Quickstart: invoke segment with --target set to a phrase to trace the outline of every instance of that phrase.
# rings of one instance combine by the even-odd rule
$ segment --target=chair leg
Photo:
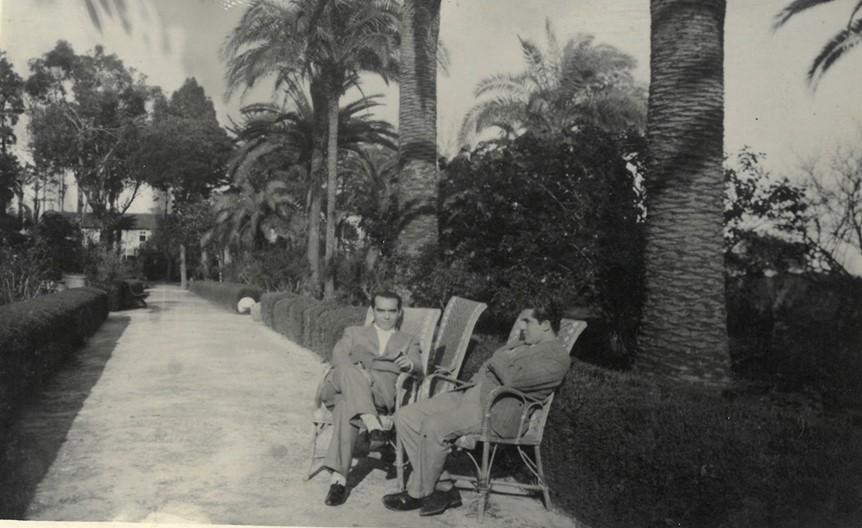
[[[317,440],[319,435],[322,428],[322,425],[315,423],[312,424],[313,428],[311,447],[310,462],[308,471],[306,476],[306,480],[310,480],[316,472],[315,468],[315,464],[317,447]]]
[[[399,437],[396,432],[396,462],[395,460],[396,468],[396,473],[398,482],[399,490],[403,492],[406,488],[406,485],[404,477],[404,448],[400,436]]]
[[[544,505],[547,510],[550,510],[551,504],[549,489],[543,470],[540,451],[540,446],[534,446],[536,467],[542,490]]]
[[[488,497],[490,490],[490,442],[483,442],[482,461],[480,472],[477,484],[478,497],[477,512],[478,521],[481,525],[488,502]]]

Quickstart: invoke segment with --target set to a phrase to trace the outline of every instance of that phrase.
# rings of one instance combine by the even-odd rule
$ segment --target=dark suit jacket
[[[376,330],[372,324],[366,326],[354,326],[346,328],[342,337],[333,348],[331,364],[335,366],[342,364],[360,364],[370,374],[372,381],[372,390],[376,401],[383,402],[388,410],[394,408],[395,398],[395,383],[401,370],[393,361],[402,354],[412,361],[415,372],[421,373],[422,369],[421,353],[418,340],[415,336],[396,330],[388,341],[383,356],[378,354],[379,344]]]
[[[496,351],[481,367],[471,380],[477,387],[482,408],[486,406],[489,393],[495,388],[502,385],[519,390],[534,398],[543,399],[552,393],[554,389],[560,385],[571,364],[571,359],[557,339],[532,345],[518,343],[505,345]],[[495,433],[504,438],[510,438],[522,433],[519,429],[520,419],[524,405],[520,398],[512,396],[503,396],[493,405],[490,426]]]

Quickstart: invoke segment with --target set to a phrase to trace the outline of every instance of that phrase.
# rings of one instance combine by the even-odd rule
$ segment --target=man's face
[[[397,299],[387,298],[377,296],[374,300],[374,322],[381,330],[390,330],[394,328],[402,312],[398,307],[398,303]]]
[[[519,321],[521,332],[524,337],[524,341],[528,344],[534,344],[540,342],[546,334],[546,327],[548,323],[541,323],[534,317],[534,310],[530,309]]]

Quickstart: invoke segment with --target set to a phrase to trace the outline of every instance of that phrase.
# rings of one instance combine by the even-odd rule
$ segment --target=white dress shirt
[[[385,353],[386,347],[390,338],[394,332],[394,328],[389,330],[383,330],[374,323],[374,327],[377,333],[378,341],[379,344],[378,355],[382,356]]]

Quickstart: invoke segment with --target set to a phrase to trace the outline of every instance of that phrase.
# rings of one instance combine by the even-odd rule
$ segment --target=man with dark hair
[[[336,506],[344,503],[347,496],[346,479],[352,459],[353,447],[361,424],[368,432],[370,449],[375,450],[385,445],[386,440],[378,415],[378,410],[392,411],[395,407],[396,381],[400,372],[418,372],[421,368],[421,355],[418,339],[397,329],[402,315],[401,298],[393,292],[381,292],[374,295],[372,303],[374,321],[372,325],[347,327],[333,350],[331,362],[333,367],[322,383],[319,398],[333,412],[333,432],[324,465],[332,471],[331,485],[325,500],[326,505]]]
[[[405,492],[385,495],[382,502],[388,509],[399,511],[420,509],[420,515],[434,515],[461,504],[460,495],[448,479],[440,479],[451,442],[462,435],[481,432],[482,416],[489,393],[496,387],[503,385],[517,389],[539,399],[547,397],[561,382],[572,362],[557,337],[560,327],[560,312],[555,304],[545,303],[525,312],[519,323],[521,327],[521,340],[501,347],[481,367],[469,383],[456,389],[401,408],[395,415],[396,431],[404,446],[413,468]],[[493,432],[504,438],[518,436],[523,405],[521,398],[502,397],[493,404],[489,425]]]

